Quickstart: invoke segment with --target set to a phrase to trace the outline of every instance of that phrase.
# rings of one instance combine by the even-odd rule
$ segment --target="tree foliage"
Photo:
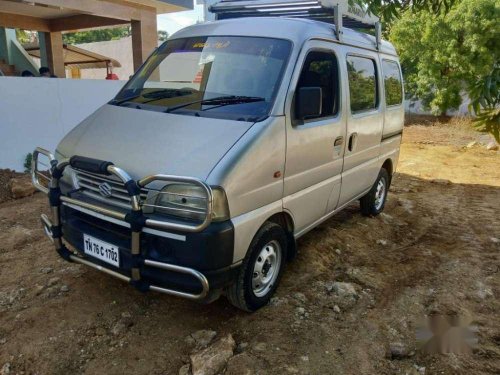
[[[131,36],[131,26],[124,26],[122,27],[107,28],[101,29],[96,29],[70,33],[63,34],[63,42],[66,44],[77,44],[98,42],[105,41],[115,40],[130,36]],[[163,30],[158,30],[158,41],[164,41],[168,39],[169,33]]]
[[[158,30],[158,40],[162,42],[166,41],[168,39],[169,35],[167,31],[162,30]]]
[[[103,41],[107,41],[120,39],[131,35],[131,30],[130,26],[125,26],[121,27],[108,28],[100,29],[96,29],[84,31],[63,34],[63,42],[66,44],[77,44],[97,42]]]
[[[500,68],[497,64],[493,69],[492,72],[483,77],[473,85],[469,93],[471,100],[470,109],[476,113],[475,127],[479,130],[484,132],[488,132],[493,135],[497,142],[500,143]]]
[[[457,0],[349,0],[350,3],[356,4],[362,7],[372,14],[379,16],[386,25],[390,24],[393,20],[398,18],[405,11],[410,10],[414,12],[418,12],[425,11],[429,13],[436,14],[444,13],[448,12]]]
[[[423,10],[417,13],[410,10],[404,11],[399,19],[391,26],[390,39],[398,50],[405,74],[407,93],[421,99],[424,105],[438,115],[449,109],[457,109],[462,102],[461,92],[464,91],[471,95],[476,84],[489,75],[498,63],[500,54],[500,22],[500,6],[497,0],[460,0],[446,13],[434,14],[427,10]]]

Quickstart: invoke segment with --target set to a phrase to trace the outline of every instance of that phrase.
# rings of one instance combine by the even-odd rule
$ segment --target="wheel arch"
[[[288,261],[292,259],[296,256],[297,248],[295,239],[294,234],[294,222],[292,216],[288,212],[282,211],[283,212],[276,213],[269,217],[265,222],[272,222],[277,224],[281,226],[285,230],[287,237],[288,242],[287,243],[288,257],[287,255]]]
[[[384,162],[381,167],[382,168],[386,170],[389,176],[389,184],[391,183],[393,174],[393,162],[391,158],[387,158]]]

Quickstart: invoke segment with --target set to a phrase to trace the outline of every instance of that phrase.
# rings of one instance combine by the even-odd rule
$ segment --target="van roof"
[[[301,45],[306,41],[313,38],[318,38],[336,41],[335,32],[335,26],[329,23],[313,20],[298,18],[274,17],[248,17],[207,22],[193,25],[185,28],[172,35],[171,39],[209,35],[220,36],[244,36],[267,37],[291,40],[296,45]],[[377,51],[376,46],[376,38],[370,34],[359,32],[349,28],[342,27],[343,34],[341,44],[346,44],[361,48]],[[387,41],[383,40],[380,46],[379,52],[391,55],[397,56],[396,51],[392,44]]]

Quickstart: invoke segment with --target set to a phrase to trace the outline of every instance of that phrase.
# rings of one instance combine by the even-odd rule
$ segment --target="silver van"
[[[383,209],[398,158],[404,119],[402,76],[394,46],[380,39],[380,28],[375,24],[375,36],[343,27],[342,21],[357,29],[368,26],[360,15],[314,0],[315,6],[304,11],[303,1],[223,1],[211,7],[218,21],[194,25],[178,32],[156,49],[115,98],[78,125],[60,142],[54,154],[40,148],[35,149],[32,172],[34,186],[49,195],[52,217],[42,215],[42,222],[59,255],[69,261],[81,263],[132,284],[141,291],[155,291],[199,301],[212,301],[224,293],[233,305],[251,312],[267,304],[276,289],[286,264],[297,252],[296,239],[358,199],[363,215],[378,215]]]

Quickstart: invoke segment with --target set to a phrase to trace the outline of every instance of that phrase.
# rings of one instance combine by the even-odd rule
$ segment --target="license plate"
[[[89,255],[112,265],[119,267],[119,252],[118,247],[109,243],[100,240],[86,234],[84,234],[84,250],[85,254]]]

